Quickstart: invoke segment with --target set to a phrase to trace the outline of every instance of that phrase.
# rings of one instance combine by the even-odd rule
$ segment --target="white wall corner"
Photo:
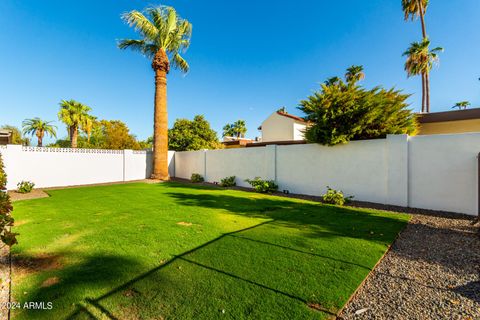
[[[408,135],[404,134],[399,135],[387,135],[386,144],[387,181],[387,198],[386,204],[401,206],[406,207],[409,205],[408,192]]]
[[[277,179],[276,168],[277,162],[276,164],[277,145],[268,145],[266,146],[265,147],[265,179],[268,180],[272,180],[276,181]]]

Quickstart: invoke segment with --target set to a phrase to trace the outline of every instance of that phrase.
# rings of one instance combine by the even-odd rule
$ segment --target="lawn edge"
[[[372,274],[380,263],[383,261],[387,254],[391,251],[392,247],[398,239],[402,233],[407,227],[410,223],[412,217],[413,216],[409,215],[409,219],[406,222],[404,227],[399,231],[394,239],[388,247],[380,258],[358,286],[355,290],[336,314],[336,319],[344,319],[339,315],[341,315],[347,306],[355,297],[358,293],[360,289],[364,286],[365,282],[372,276]]]

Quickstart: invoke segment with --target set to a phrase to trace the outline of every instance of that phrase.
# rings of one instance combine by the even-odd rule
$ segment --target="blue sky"
[[[219,135],[224,124],[241,118],[247,121],[249,138],[259,135],[256,129],[269,114],[284,105],[290,113],[302,115],[296,108],[300,100],[308,96],[327,77],[342,75],[347,67],[353,64],[364,64],[366,75],[364,86],[369,87],[381,84],[387,87],[395,87],[413,95],[410,100],[412,109],[419,110],[421,88],[419,78],[408,79],[403,69],[404,58],[402,53],[412,41],[420,40],[420,22],[404,22],[399,0],[358,0],[336,1],[304,0],[297,1],[249,0],[238,1],[208,0],[202,1],[178,0],[160,2],[175,6],[178,12],[193,23],[192,44],[185,56],[192,69],[186,76],[175,70],[169,74],[168,101],[170,125],[177,118],[191,118],[196,114],[204,114]],[[136,37],[135,33],[120,20],[120,13],[160,3],[137,0],[84,0],[80,1],[52,0],[1,0],[0,8],[0,123],[20,126],[23,119],[38,116],[46,120],[57,120],[58,103],[62,99],[75,99],[90,105],[98,118],[124,120],[139,138],[144,139],[152,133],[154,74],[147,59],[136,53],[116,49],[116,39]],[[480,104],[480,0],[446,1],[432,0],[427,15],[427,30],[434,46],[444,46],[440,65],[431,75],[431,91],[432,111],[449,110],[456,101],[469,100],[475,107]],[[60,136],[66,136],[64,125],[57,122]]]

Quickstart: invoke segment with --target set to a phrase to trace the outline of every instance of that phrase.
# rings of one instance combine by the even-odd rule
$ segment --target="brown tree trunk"
[[[151,177],[152,179],[169,180],[168,165],[168,125],[167,102],[167,75],[169,71],[169,63],[168,58],[164,50],[162,49],[157,52],[151,65],[155,72],[155,89],[154,112],[154,123],[153,146],[153,172]]]
[[[426,98],[425,81],[425,74],[422,73],[421,75],[422,85],[422,113],[426,112]]]
[[[77,146],[78,130],[77,126],[71,126],[71,131],[70,135],[71,141],[71,148],[77,148]]]
[[[430,111],[430,84],[429,79],[429,75],[428,71],[425,75],[425,82],[426,100],[426,112],[429,113]]]
[[[424,17],[425,13],[425,9],[423,7],[422,0],[417,0],[420,10],[420,17],[422,29],[422,34],[424,39],[427,38],[426,28],[425,23]]]

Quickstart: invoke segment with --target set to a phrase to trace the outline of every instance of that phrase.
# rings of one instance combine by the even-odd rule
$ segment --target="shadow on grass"
[[[145,300],[143,302],[130,302],[144,305],[146,300],[150,303],[169,290],[181,290],[177,287],[171,285],[177,282],[169,278],[172,272],[181,272],[182,268],[196,268],[195,273],[207,272],[214,278],[223,277],[223,281],[233,283],[239,286],[252,286],[256,288],[283,298],[317,312],[323,313],[327,316],[336,316],[337,308],[324,308],[319,304],[310,301],[303,296],[263,283],[221,268],[213,266],[215,262],[199,262],[195,254],[207,250],[211,250],[215,252],[218,248],[214,246],[228,238],[242,241],[248,239],[238,234],[269,225],[275,221],[267,221],[244,229],[224,234],[195,248],[176,256],[167,262],[152,269],[111,290],[105,294],[93,299],[86,298],[67,319],[100,319],[104,317],[115,320],[123,319],[127,316],[124,312],[140,313],[148,319],[148,312],[144,310],[139,310],[136,306],[124,307],[130,303],[123,303],[124,311],[118,310],[118,298],[130,297],[133,301],[137,298]],[[152,304],[154,308],[161,308],[163,304],[169,302],[161,300]],[[110,311],[107,306],[112,304],[108,299],[114,299],[116,306]],[[209,300],[209,292],[201,292],[205,300]],[[151,312],[160,316],[161,312],[157,309]],[[311,255],[311,253],[298,251],[299,254]],[[176,313],[173,318],[183,318]],[[149,287],[148,293],[145,289],[147,282]],[[176,285],[185,285],[183,280]],[[338,260],[328,257],[320,257],[326,259]],[[187,298],[186,303],[194,303]],[[292,248],[284,247],[282,249],[289,250]],[[265,242],[264,245],[273,245]],[[341,263],[351,264],[345,261]],[[369,268],[362,266],[358,266],[362,268]],[[185,303],[184,308],[188,308]]]

